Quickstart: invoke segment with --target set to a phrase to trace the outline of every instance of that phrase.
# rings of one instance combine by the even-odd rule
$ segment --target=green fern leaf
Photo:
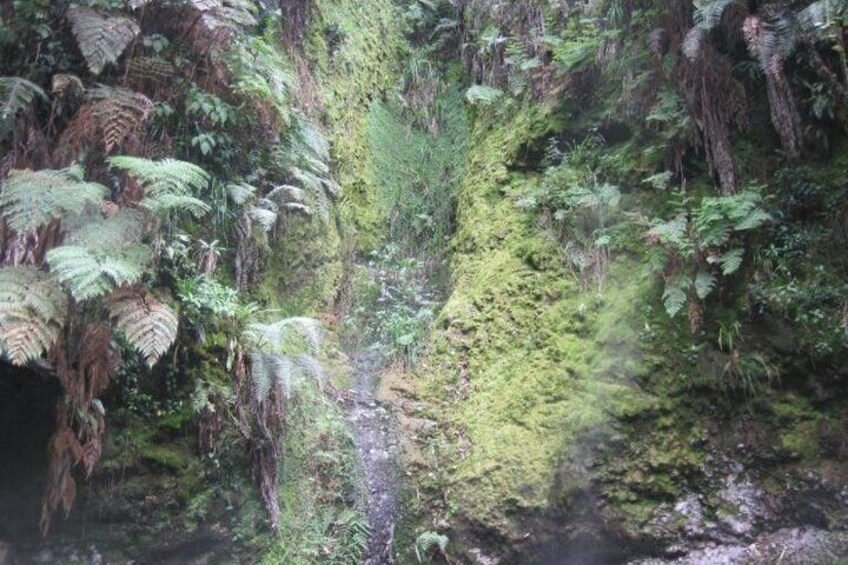
[[[0,203],[3,218],[12,229],[19,231],[33,229],[70,214],[81,214],[87,205],[101,202],[108,193],[108,189],[100,184],[82,181],[83,170],[79,167],[72,167],[67,169],[57,170],[25,171],[11,171],[0,194]]]
[[[714,274],[707,272],[701,272],[695,277],[694,285],[697,296],[702,300],[709,296],[715,288],[718,282],[717,278]]]
[[[687,297],[686,293],[687,285],[686,281],[681,278],[674,281],[667,281],[663,295],[663,300],[665,308],[669,316],[673,317],[682,310],[687,303]]]
[[[485,85],[472,85],[466,92],[465,97],[468,103],[475,105],[488,105],[493,103],[504,94],[502,90]]]
[[[68,9],[67,16],[71,24],[72,31],[91,72],[96,75],[100,74],[107,64],[115,63],[127,47],[135,39],[141,28],[132,20],[118,16],[106,16],[91,8],[77,5],[73,5]]]
[[[53,348],[63,326],[67,313],[67,296],[49,275],[29,267],[9,267],[0,269],[0,350],[13,364],[23,365],[46,354]]]
[[[125,171],[145,189],[145,198],[139,203],[142,207],[158,213],[173,211],[186,211],[196,216],[202,216],[211,210],[210,206],[195,196],[208,186],[211,178],[203,169],[191,163],[172,159],[156,161],[136,157],[117,156],[107,159],[111,166]]]
[[[722,274],[726,276],[734,273],[741,267],[744,255],[744,249],[738,248],[729,251],[720,256],[717,261],[721,268]]]
[[[298,317],[292,317],[268,324],[258,323],[251,323],[246,330],[246,339],[254,349],[270,354],[283,355],[299,354],[305,352],[314,355],[319,354],[324,338],[324,329],[320,322],[312,318]]]
[[[109,299],[109,312],[117,328],[122,331],[132,346],[143,355],[150,368],[167,352],[176,340],[179,321],[177,313],[167,305],[148,293],[134,291],[130,289],[123,289],[114,293]]]
[[[41,87],[25,79],[17,77],[0,77],[0,138],[4,137],[11,129],[18,114],[32,107],[38,99],[46,101],[48,97]]]
[[[114,250],[92,249],[75,245],[66,245],[49,250],[46,256],[47,263],[60,281],[68,288],[75,299],[80,302],[101,296],[118,287],[137,283],[144,274],[150,259],[150,251],[146,246],[136,245]]]

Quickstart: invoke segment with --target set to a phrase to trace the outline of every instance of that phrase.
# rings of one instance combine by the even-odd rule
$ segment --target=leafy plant
[[[690,318],[700,316],[695,299],[704,300],[718,287],[719,276],[730,276],[739,270],[743,263],[745,248],[739,238],[745,233],[758,229],[770,220],[771,216],[762,208],[762,197],[756,186],[729,196],[703,198],[696,208],[687,208],[686,202],[678,215],[667,221],[657,221],[647,234],[648,242],[660,248],[660,255],[655,258],[655,269],[662,271],[665,281],[663,300],[667,312],[671,317],[680,312],[687,303],[691,305]]]
[[[142,207],[157,213],[164,213],[172,211],[186,211],[196,216],[201,216],[210,211],[209,205],[195,196],[207,187],[211,177],[201,168],[194,164],[173,159],[154,161],[137,157],[121,156],[108,158],[109,165],[117,169],[124,170],[144,188],[145,196],[139,203]]]
[[[9,226],[17,231],[24,231],[37,228],[72,214],[81,214],[88,204],[97,204],[107,196],[109,190],[100,184],[83,181],[83,169],[77,165],[66,169],[31,171],[12,171],[6,180],[0,193],[0,203],[3,218]]]
[[[144,358],[148,366],[152,367],[168,350],[176,339],[179,322],[177,313],[164,303],[148,292],[124,288],[112,294],[109,300],[109,313],[117,328],[122,331],[132,345]]]
[[[67,312],[67,296],[49,275],[30,267],[0,267],[0,351],[16,365],[23,365],[51,351],[65,323]]]
[[[71,5],[68,10],[67,16],[80,49],[88,64],[88,68],[93,74],[98,75],[103,71],[107,64],[115,63],[127,47],[136,37],[141,29],[133,20],[120,16],[107,16],[90,7],[75,5]]]
[[[48,100],[47,95],[41,87],[30,81],[19,77],[0,77],[0,140],[12,130],[15,120],[20,113],[32,108],[38,100]]]

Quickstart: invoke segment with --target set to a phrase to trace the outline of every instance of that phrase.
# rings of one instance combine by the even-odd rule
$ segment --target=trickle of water
[[[394,438],[395,432],[390,413],[376,399],[381,361],[379,353],[372,351],[353,353],[352,361],[355,369],[354,399],[349,410],[349,418],[353,427],[357,447],[363,466],[366,490],[365,510],[371,529],[371,534],[365,556],[365,565],[380,565],[394,563],[394,533],[398,515],[399,468],[395,450],[391,445],[398,445]]]

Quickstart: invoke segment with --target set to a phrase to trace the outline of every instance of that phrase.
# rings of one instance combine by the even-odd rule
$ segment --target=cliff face
[[[317,186],[318,201],[290,201],[268,231],[249,217],[229,231],[235,205],[225,197],[216,222],[160,223],[183,230],[144,280],[178,311],[184,328],[163,367],[148,369],[132,358],[102,393],[106,413],[103,458],[87,482],[80,473],[76,505],[45,542],[30,535],[11,540],[22,562],[183,562],[359,563],[368,545],[369,458],[400,455],[401,473],[384,481],[402,515],[381,526],[380,539],[399,563],[601,563],[830,562],[848,554],[848,396],[846,392],[847,214],[843,19],[796,31],[793,47],[763,55],[782,37],[760,36],[813,20],[815,4],[711,2],[697,10],[691,2],[429,2],[316,0],[262,5],[241,37],[254,51],[239,64],[264,60],[287,84],[285,102],[270,103],[247,75],[228,82],[207,68],[206,51],[192,61],[204,78],[162,102],[142,149],[199,161],[224,182],[252,182],[264,193]],[[309,384],[275,405],[286,415],[275,437],[253,438],[240,400],[256,383],[239,380],[236,306],[259,316],[314,316],[329,330],[320,361],[328,376],[322,388]],[[20,388],[21,375],[3,365],[0,380],[5,402],[33,409],[4,411],[4,427],[31,425],[27,447],[54,433],[47,416],[59,392]],[[62,157],[52,123],[40,136],[0,138],[21,169]],[[218,273],[180,272],[210,246],[210,233],[222,237]],[[23,477],[3,472],[33,492],[13,502],[27,507],[33,530],[44,476]],[[241,289],[204,296],[187,298],[185,281],[207,278]],[[127,63],[123,80],[116,72],[103,79],[159,92],[162,86]],[[34,67],[33,80],[83,65],[77,52]],[[125,9],[145,27],[140,54],[156,49],[158,16]],[[356,420],[374,416],[367,442],[389,441],[363,458]],[[100,149],[87,148],[88,173],[112,183]],[[196,117],[209,107],[246,113],[252,123]],[[205,153],[197,128],[220,125],[218,152]],[[269,531],[268,476],[275,478],[278,531]],[[165,48],[176,74],[187,69],[181,50]],[[275,451],[275,464],[256,475],[263,448]],[[34,22],[64,22],[63,15],[35,10]],[[171,132],[165,104],[186,114]],[[56,30],[51,58],[71,35]],[[292,156],[291,148],[313,143],[313,154]],[[1,444],[4,454],[22,445],[16,436]],[[16,249],[6,229],[1,240],[7,255]],[[376,372],[383,374],[376,400],[371,390]],[[249,404],[249,419],[269,405]],[[3,55],[16,49],[1,35]]]

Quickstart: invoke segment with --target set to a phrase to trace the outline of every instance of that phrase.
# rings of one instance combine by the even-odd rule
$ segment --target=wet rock
[[[469,550],[469,553],[472,558],[475,565],[498,565],[502,562],[500,558],[487,555],[481,549],[477,548],[473,548]]]

